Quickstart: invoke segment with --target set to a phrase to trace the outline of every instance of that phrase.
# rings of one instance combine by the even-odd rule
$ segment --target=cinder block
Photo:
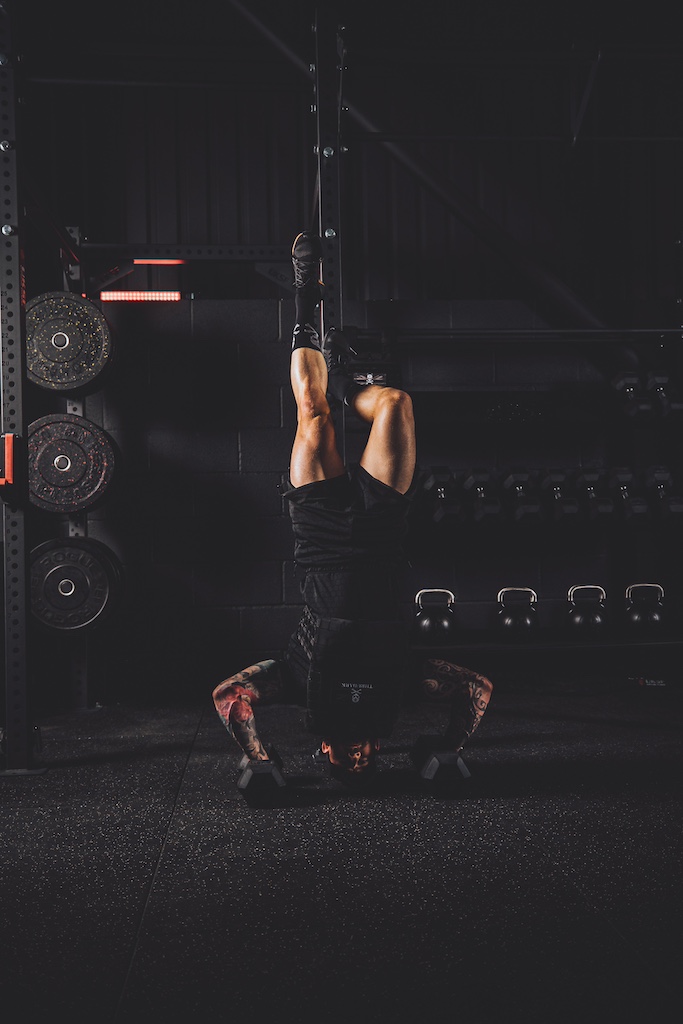
[[[232,299],[230,300],[205,300],[194,303],[193,330],[193,340],[196,345],[219,338],[222,343],[243,343],[276,340],[279,333],[279,303],[277,299]]]
[[[360,301],[344,299],[342,305],[343,323],[359,327],[368,327],[368,309],[370,304]]]
[[[405,384],[407,390],[430,387],[441,392],[451,390],[455,391],[474,390],[478,387],[489,387],[495,383],[495,361],[492,346],[486,342],[476,345],[471,343],[447,342],[437,343],[426,341],[421,343],[418,350],[405,354],[402,360]]]
[[[367,304],[367,320],[369,328],[384,329],[394,326],[402,328],[448,328],[451,324],[451,303],[446,300],[437,300],[428,302],[404,300],[395,301],[391,300],[374,300]]]
[[[577,383],[579,379],[579,367],[582,360],[573,348],[558,342],[539,342],[525,344],[521,342],[513,344],[496,345],[496,378],[499,384],[506,385]]]
[[[282,578],[281,563],[274,561],[255,561],[238,565],[219,565],[214,562],[195,563],[192,570],[192,584],[193,602],[196,606],[208,608],[280,603],[282,599]]]
[[[284,342],[278,343],[259,341],[240,344],[237,371],[239,375],[241,391],[249,396],[260,394],[260,389],[263,384],[273,383],[279,386],[289,381],[289,371],[291,351],[291,345]]]
[[[293,441],[297,425],[297,413],[296,404],[290,384],[288,383],[280,387],[280,425]]]
[[[127,351],[140,352],[140,346],[134,345],[135,341],[144,342],[143,350],[152,340],[155,344],[172,343],[176,341],[187,343],[192,334],[192,323],[196,316],[196,306],[192,309],[193,304],[189,299],[171,303],[139,303],[131,305],[124,303],[107,303],[106,316],[116,337],[117,359],[122,358]]]
[[[301,570],[297,568],[296,563],[292,560],[286,560],[282,565],[283,589],[283,600],[285,605],[303,605],[303,598],[301,590],[301,585],[303,578],[303,574]]]
[[[290,520],[288,516],[276,516],[274,517],[255,517],[250,520],[250,527],[248,531],[244,531],[241,540],[244,551],[247,558],[257,560],[268,559],[284,560],[292,556],[294,544],[294,539]]]
[[[181,483],[175,473],[149,473],[146,478],[138,478],[131,489],[139,506],[139,511],[145,515],[153,518],[162,517],[178,517],[178,515],[191,515],[193,510],[193,498],[192,489],[185,483]]]
[[[201,472],[230,472],[238,470],[238,436],[235,431],[216,429],[194,430],[181,423],[168,422],[150,429],[147,439],[150,471],[173,472],[177,477],[179,483],[186,481],[194,474]]]
[[[136,580],[140,590],[138,596],[144,593],[149,603],[149,613],[161,607],[175,609],[191,607],[193,602],[193,575],[191,562],[170,558],[166,560],[156,559],[145,567],[137,566]]]
[[[253,607],[240,610],[241,634],[241,642],[243,646],[257,649],[266,648],[286,648],[289,637],[296,627],[300,617],[300,610],[294,606],[282,607]]]
[[[191,619],[198,660],[201,670],[193,674],[193,687],[197,696],[204,694],[209,698],[212,690],[221,681],[255,661],[270,656],[266,653],[251,659],[247,653],[241,654],[240,614],[237,610],[221,608],[197,608]]]
[[[240,453],[239,466],[240,471],[244,473],[255,472],[282,472],[286,470],[289,464],[293,438],[280,429],[245,429],[239,431],[239,449]]]
[[[227,514],[235,504],[246,517],[257,516],[276,516],[282,513],[282,500],[280,491],[281,473],[199,473],[192,478],[190,489],[193,496],[193,506],[200,515],[205,515],[209,518]]]

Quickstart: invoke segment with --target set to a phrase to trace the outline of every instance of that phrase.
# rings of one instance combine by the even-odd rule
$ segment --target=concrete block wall
[[[123,595],[114,618],[93,630],[88,639],[92,700],[204,698],[216,683],[256,659],[279,656],[300,615],[301,601],[288,514],[280,490],[285,481],[296,418],[288,377],[293,301],[273,300],[203,300],[106,306],[116,350],[103,387],[84,398],[84,415],[105,428],[121,453],[116,479],[99,507],[87,514],[88,534],[111,547],[125,569]],[[585,420],[575,419],[571,402],[563,419],[557,388],[584,395],[605,384],[589,355],[567,345],[446,343],[417,337],[397,343],[394,350],[402,383],[414,397],[418,429],[418,458],[422,481],[434,465],[449,466],[456,480],[476,464],[499,470],[518,464],[541,469],[637,455],[630,425],[604,417],[597,396]],[[411,526],[405,608],[407,625],[412,621],[415,594],[422,588],[446,588],[456,593],[458,622],[468,640],[491,627],[497,613],[496,596],[502,586],[529,586],[539,594],[539,621],[549,630],[564,608],[569,585],[585,583],[604,585],[611,597],[620,598],[627,581],[661,580],[668,590],[678,586],[665,531],[634,532],[596,525],[580,528],[477,527],[447,519],[435,523],[429,496],[420,489]],[[530,329],[540,326],[534,313],[519,303],[378,303],[347,303],[344,322],[363,328],[476,326]],[[43,649],[52,669],[40,663],[41,689],[59,690],[54,651],[67,666],[80,638],[47,639]],[[360,457],[365,429],[350,418],[338,422],[349,462]],[[51,513],[36,513],[32,529],[35,544],[64,528]],[[35,394],[36,416],[60,409],[60,398]],[[555,414],[532,403],[550,394]],[[650,438],[651,458],[662,439]],[[519,401],[525,414],[516,422]]]

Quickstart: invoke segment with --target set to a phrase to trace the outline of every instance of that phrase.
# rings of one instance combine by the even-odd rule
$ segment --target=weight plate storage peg
[[[37,296],[26,303],[26,358],[28,379],[41,388],[67,394],[92,390],[108,368],[113,352],[112,336],[108,322],[97,306],[90,300],[70,292],[53,291]]]
[[[605,604],[606,600],[606,592],[600,585],[572,585],[568,591],[567,598],[569,606],[568,615],[568,621],[571,629],[582,633],[597,634],[602,632],[606,626],[607,616]]]
[[[29,477],[29,498],[33,505],[50,512],[71,513],[92,508],[102,500],[110,485],[115,469],[115,450],[112,442],[104,430],[82,417],[71,414],[50,414],[35,421],[30,425],[28,435]]]
[[[524,639],[536,624],[536,605],[538,600],[537,593],[530,587],[506,587],[500,589],[497,596],[498,608],[498,622],[502,631],[510,639]],[[523,595],[512,599],[505,596],[510,594]]]
[[[442,644],[450,642],[455,626],[455,617],[453,607],[455,600],[455,596],[449,589],[421,589],[415,596],[415,607],[414,630],[420,642],[431,644]],[[423,597],[428,594],[441,595],[441,600],[423,604]]]
[[[117,558],[107,546],[91,538],[61,538],[46,541],[32,550],[30,557],[30,590],[32,614],[41,624],[54,630],[73,631],[92,627],[109,617],[121,595],[122,571]]]

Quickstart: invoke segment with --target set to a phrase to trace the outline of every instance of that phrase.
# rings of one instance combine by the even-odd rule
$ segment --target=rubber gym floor
[[[357,796],[340,787],[313,758],[314,748],[299,709],[281,705],[259,709],[260,732],[281,754],[289,786],[283,807],[250,808],[236,788],[239,756],[207,699],[192,705],[148,706],[129,703],[53,715],[39,721],[44,773],[0,778],[2,896],[0,973],[4,1022],[30,1024],[52,1018],[100,1024],[152,1021],[408,1022],[426,1020],[482,1022],[679,1022],[683,1017],[680,983],[683,879],[681,860],[682,701],[678,685],[638,686],[621,675],[554,679],[546,674],[500,678],[484,722],[465,752],[471,778],[444,791],[425,789],[412,766],[415,740],[438,732],[440,711],[426,705],[403,715],[382,753],[382,768],[373,791]]]

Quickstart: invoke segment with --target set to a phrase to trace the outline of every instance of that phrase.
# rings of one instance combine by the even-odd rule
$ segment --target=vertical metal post
[[[4,99],[3,117],[0,123],[0,163],[4,185],[4,204],[0,219],[0,250],[3,255],[3,272],[0,281],[0,322],[2,433],[15,436],[14,483],[2,488],[4,583],[4,700],[5,708],[2,775],[40,773],[44,768],[31,769],[33,730],[29,722],[28,619],[30,595],[25,516],[28,492],[25,450],[26,435],[23,398],[23,386],[26,375],[25,328],[25,287],[21,232],[23,213],[18,197],[16,59],[12,34],[12,0],[0,0],[0,89]]]
[[[315,26],[315,98],[317,137],[318,185],[318,219],[323,248],[324,298],[321,311],[321,325],[323,333],[332,327],[342,328],[343,324],[342,299],[340,188],[340,161],[342,153],[340,137],[341,89],[344,54],[344,48],[334,4],[321,4],[316,13]]]

